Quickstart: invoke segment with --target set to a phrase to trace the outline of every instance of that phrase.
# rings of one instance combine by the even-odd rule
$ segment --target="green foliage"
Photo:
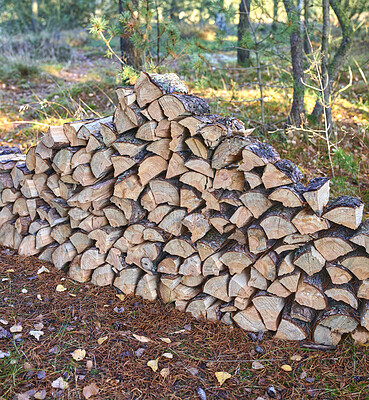
[[[357,180],[357,176],[359,172],[359,165],[355,160],[354,155],[352,154],[347,153],[343,148],[339,147],[337,147],[334,151],[334,153],[333,162],[335,166],[346,172],[351,176],[352,176],[354,180]]]

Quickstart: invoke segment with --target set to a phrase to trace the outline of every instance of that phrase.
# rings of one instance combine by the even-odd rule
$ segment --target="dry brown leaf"
[[[300,361],[302,360],[302,356],[298,355],[294,355],[289,358],[293,361]]]
[[[166,358],[172,359],[173,358],[173,354],[168,352],[165,353],[164,352],[162,356]]]
[[[170,372],[169,368],[163,368],[160,372],[160,374],[164,379],[168,377],[170,373]]]
[[[168,344],[172,342],[170,338],[160,338],[161,342],[162,340],[163,342]]]
[[[83,349],[76,349],[72,354],[71,352],[72,358],[76,361],[80,361],[84,359],[86,355],[86,351]]]
[[[220,372],[215,372],[215,375],[220,385],[221,386],[225,381],[231,377],[231,374],[228,373],[223,371],[218,371]]]
[[[69,386],[68,382],[66,382],[61,376],[54,381],[52,383],[52,387],[58,389],[65,390]]]
[[[104,336],[106,337],[100,337],[97,341],[99,345],[103,344],[108,338],[108,336]]]
[[[262,363],[258,361],[254,361],[252,364],[252,369],[258,370],[260,369],[264,369],[265,367]]]
[[[67,288],[65,288],[62,284],[58,284],[56,288],[56,291],[59,292],[63,292],[67,290]]]
[[[292,367],[290,366],[291,365],[285,364],[281,366],[281,369],[287,372],[291,372],[292,371]]]
[[[140,342],[145,343],[151,342],[153,341],[149,338],[148,337],[135,334],[132,334],[133,337]]]
[[[95,383],[94,382],[89,385],[84,387],[83,390],[83,394],[86,399],[90,399],[89,398],[94,396],[98,394],[99,393],[99,389]]]
[[[116,298],[117,296],[122,302],[125,298],[125,295],[123,294],[116,294]]]
[[[38,269],[37,274],[40,274],[44,272],[47,273],[51,272],[49,270],[49,269],[44,266],[42,266],[42,267]]]
[[[155,373],[158,369],[158,357],[157,359],[148,361],[147,363],[147,367],[148,365]]]

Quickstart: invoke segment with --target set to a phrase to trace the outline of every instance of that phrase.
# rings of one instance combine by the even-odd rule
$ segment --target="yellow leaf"
[[[162,356],[166,358],[172,359],[173,358],[173,354],[168,352],[165,353],[164,352]]]
[[[40,274],[44,272],[47,273],[51,272],[49,270],[49,269],[44,266],[42,266],[42,267],[38,269],[37,274]]]
[[[116,298],[117,296],[122,302],[125,298],[125,295],[123,294],[116,294]]]
[[[140,342],[145,343],[151,342],[152,340],[150,338],[143,336],[135,334],[132,334],[134,338]]]
[[[148,365],[155,373],[158,369],[158,357],[157,359],[148,361],[147,363],[147,367]]]
[[[8,273],[14,273],[14,269],[9,269],[4,272]]]
[[[84,387],[83,390],[83,396],[87,399],[96,395],[99,393],[99,389],[95,383],[94,382],[89,385]]]
[[[231,377],[231,374],[230,374],[226,372],[221,371],[219,372],[215,372],[215,375],[220,385],[222,385],[225,381]]]
[[[294,355],[289,358],[293,361],[300,361],[302,360],[302,356],[298,355]]]
[[[97,341],[99,345],[103,344],[108,338],[107,336],[103,337],[100,337]]]
[[[292,371],[292,367],[290,365],[284,364],[286,365],[282,365],[281,369],[287,372],[291,372]]]
[[[83,349],[76,349],[72,354],[71,352],[72,357],[75,361],[79,361],[84,359],[86,355],[86,351]]]
[[[67,290],[62,284],[58,284],[56,288],[57,293],[58,292],[62,292]]]
[[[160,372],[160,374],[164,379],[169,376],[170,373],[169,368],[163,368]]]
[[[172,342],[170,338],[160,338],[160,340],[164,342],[169,344],[170,343]]]

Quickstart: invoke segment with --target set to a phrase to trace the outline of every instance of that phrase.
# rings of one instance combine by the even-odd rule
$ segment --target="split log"
[[[220,198],[220,204],[225,203],[231,205],[235,207],[241,207],[243,204],[241,200],[239,198],[240,194],[238,191],[232,190],[223,190],[221,195]]]
[[[194,171],[201,173],[201,174],[209,177],[212,178],[214,177],[214,171],[210,165],[209,161],[202,158],[194,157],[192,157],[185,161],[185,167]]]
[[[357,297],[361,299],[364,299],[369,300],[369,279],[366,279],[358,284],[357,289]]]
[[[49,159],[53,158],[54,153],[53,149],[49,148],[43,144],[42,139],[41,140],[36,146],[36,150],[35,148],[36,155],[40,156],[43,160]]]
[[[145,149],[147,145],[147,142],[137,139],[134,134],[126,134],[119,137],[111,146],[116,149],[121,156],[126,156],[133,157]]]
[[[35,152],[36,146],[33,146],[29,148],[26,155],[26,161],[25,159],[26,166],[30,171],[34,171],[36,166],[36,154]]]
[[[199,157],[204,159],[208,159],[209,157],[209,150],[205,145],[202,138],[197,136],[196,136],[185,139],[185,143],[194,156]]]
[[[211,213],[208,219],[210,224],[221,234],[227,233],[231,231],[236,226],[232,224],[230,220],[233,214],[234,214],[235,208],[227,204],[221,204],[220,208],[220,212],[211,212]]]
[[[58,149],[64,147],[69,146],[69,141],[64,132],[64,127],[62,126],[49,126],[49,128],[47,132],[42,138],[42,140],[43,144],[49,148],[54,149]]]
[[[197,297],[190,301],[186,308],[186,312],[190,313],[194,318],[199,319],[206,319],[207,315],[207,310],[215,303],[216,299],[212,296],[207,295],[203,294],[199,294],[201,295],[195,296]]]
[[[327,263],[326,268],[327,271],[330,277],[333,284],[337,284],[339,285],[341,284],[348,283],[353,277],[351,273],[348,269],[341,265],[337,263]]]
[[[65,265],[72,261],[77,254],[76,250],[70,241],[67,241],[56,248],[52,255],[52,260],[54,265],[58,270],[62,269]]]
[[[76,181],[81,185],[85,187],[88,186],[94,185],[97,181],[97,179],[93,173],[91,169],[91,168],[90,164],[83,164],[78,166],[77,166],[73,172],[73,179]],[[53,191],[55,195],[58,195],[58,192],[55,192],[55,188]],[[59,190],[59,186],[57,186],[57,190]]]
[[[309,307],[318,310],[324,310],[328,306],[328,302],[326,296],[324,292],[325,287],[325,283],[324,276],[318,273],[317,274],[310,276],[306,274],[303,274],[300,279],[295,297],[295,300],[301,305]]]
[[[176,182],[171,180],[167,181],[162,179],[155,179],[149,182],[150,188],[153,193],[156,203],[159,204],[167,203],[168,205],[179,206],[180,201],[179,200],[179,193]]]
[[[26,179],[32,179],[33,175],[31,171],[27,168],[25,163],[15,165],[10,174],[8,173],[0,173],[0,190],[13,187],[19,189]]]
[[[205,236],[207,232],[211,229],[209,222],[207,220],[202,214],[198,213],[193,213],[186,216],[185,213],[182,219],[182,224],[187,227],[187,228],[191,233],[191,239],[193,243]]]
[[[289,160],[281,160],[274,163],[275,164],[268,163],[265,168],[264,172],[262,176],[262,180],[264,185],[267,189],[279,186],[287,185],[299,182],[303,178],[303,174],[301,172],[295,164]]]
[[[353,331],[351,332],[351,336],[354,341],[355,345],[363,345],[368,344],[369,340],[369,331],[365,328],[360,326],[356,326],[358,327]]]
[[[113,285],[117,288],[124,294],[128,296],[133,296],[140,278],[143,274],[142,269],[135,267],[130,267],[122,270],[119,274],[114,280]]]
[[[216,253],[212,254],[203,261],[202,270],[202,274],[205,276],[219,276],[221,272],[226,270],[225,266],[220,259],[221,255],[221,252]]]
[[[105,122],[100,122],[100,133],[104,142],[105,146],[110,147],[118,137],[118,132],[115,125],[112,121],[109,121]]]
[[[230,168],[228,169],[221,169],[216,171],[213,184],[214,189],[221,189],[221,188],[230,190],[243,191],[244,187],[245,180],[244,175],[241,171],[239,171],[235,168]]]
[[[201,192],[206,191],[204,190],[210,187],[211,187],[211,179],[208,177],[197,172],[192,171],[188,171],[180,176],[179,181],[186,185],[194,187],[196,189]]]
[[[165,204],[164,204],[157,206],[155,209],[150,212],[149,211],[148,217],[147,217],[149,221],[155,223],[155,224],[159,224],[163,219],[163,218],[174,208]]]
[[[124,238],[131,244],[135,245],[140,244],[144,242],[143,235],[143,233],[147,226],[145,222],[144,221],[140,221],[140,222],[130,225],[126,228],[123,234]]]
[[[251,305],[244,310],[237,312],[233,317],[233,319],[239,327],[247,331],[252,332],[264,332],[268,330],[264,324],[263,320],[258,311],[254,305]]]
[[[91,159],[90,166],[91,164],[91,170],[94,175],[97,179],[104,175],[112,169],[112,162],[111,157],[114,153],[114,150],[111,148],[107,148],[109,149],[106,149],[95,152]]]
[[[280,277],[279,282],[288,290],[292,293],[296,292],[298,288],[299,283],[301,274],[301,271],[297,268],[296,267],[293,271]]]
[[[125,172],[119,176],[114,186],[114,196],[125,199],[131,199],[137,201],[139,196],[145,187],[140,183],[138,175],[134,172],[136,171],[132,169]]]
[[[266,328],[269,330],[276,331],[278,327],[280,315],[286,302],[286,298],[281,298],[263,291],[260,291],[253,297],[252,302],[255,307],[260,314],[262,318]]]
[[[154,263],[159,257],[162,249],[162,245],[160,242],[156,243],[150,242],[145,242],[129,248],[128,248],[127,252],[126,261],[127,264],[134,264],[139,267],[144,269],[147,272],[153,273],[153,269],[149,270],[148,268],[154,268]]]
[[[262,182],[260,174],[256,172],[252,171],[247,171],[249,172],[244,172],[245,181],[247,182],[251,190],[252,189],[253,189],[263,184],[262,183]]]
[[[133,167],[137,164],[141,163],[147,155],[147,152],[144,150],[133,156],[122,156],[114,155],[111,157],[111,161],[113,165],[114,171],[114,177],[120,175]]]
[[[72,231],[71,227],[69,223],[64,223],[66,224],[60,224],[53,227],[51,232],[51,236],[54,240],[60,244],[64,243],[66,241],[71,237]]]
[[[249,280],[250,278],[250,274],[248,270],[243,270],[241,273],[235,274],[230,278],[228,289],[228,294],[230,298],[237,297],[247,299],[251,302],[252,295],[256,292],[255,288],[248,285]]]
[[[163,250],[172,255],[177,256],[184,258],[187,258],[193,255],[197,250],[193,243],[192,242],[189,237],[184,235],[184,236],[176,238],[171,239],[165,246]]]
[[[292,318],[300,320],[309,323],[313,322],[314,319],[316,315],[317,311],[314,309],[304,306],[301,305],[295,301],[292,304],[290,311],[290,314]]]
[[[268,199],[268,195],[266,191],[261,189],[257,189],[241,194],[240,199],[243,203],[251,212],[255,218],[259,218],[265,212],[272,207],[273,203]]]
[[[335,223],[349,228],[355,230],[360,226],[362,219],[363,215],[364,203],[359,199],[354,197],[348,196],[341,196],[329,202],[322,215],[322,216],[330,221]]]
[[[100,266],[93,270],[91,278],[91,283],[100,287],[112,285],[115,277],[115,275],[112,269],[112,266],[108,264],[103,264],[105,265]]]
[[[276,280],[270,284],[267,289],[268,293],[270,293],[279,297],[286,298],[290,296],[292,292],[290,292],[283,284],[282,285],[278,279]]]
[[[170,138],[170,142],[172,140],[171,135],[171,122],[167,120],[169,119],[163,118],[165,119],[160,120],[155,130],[155,133],[157,137],[168,138]]]
[[[157,287],[158,289],[157,276],[148,274],[145,274],[139,281],[136,288],[135,295],[141,297],[146,300],[153,301],[157,299],[158,296]]]
[[[114,247],[110,249],[108,254],[106,258],[106,262],[111,265],[113,266],[115,272],[116,272],[120,271],[126,267],[126,264],[122,257],[122,251]]]
[[[71,242],[75,248],[78,254],[80,254],[93,245],[93,241],[88,237],[88,234],[80,230],[75,231],[70,237]]]
[[[209,106],[205,100],[193,95],[177,94],[170,95],[165,95],[161,97],[158,101],[163,110],[164,114],[168,117],[169,120],[173,120],[179,116],[208,114],[210,110]]]
[[[297,340],[299,341],[304,340],[308,337],[310,333],[310,329],[309,324],[301,320],[291,317],[290,312],[290,307],[287,307],[284,311],[281,318],[275,337],[276,339],[289,340]]]
[[[361,302],[360,311],[360,322],[361,326],[362,326],[368,330],[369,330],[369,300],[365,300]]]
[[[319,178],[314,178],[310,180],[303,194],[305,199],[315,213],[316,212],[319,216],[323,213],[323,208],[327,205],[329,200],[330,184],[330,179],[323,177],[317,177]]]
[[[180,258],[174,256],[170,256],[163,259],[159,262],[157,272],[161,273],[162,274],[169,274],[176,275],[179,273],[179,269],[182,262]]]
[[[29,233],[29,229],[31,222],[31,218],[28,216],[23,216],[25,217],[20,217],[15,221],[15,225],[14,225],[17,231],[21,236],[25,236],[26,235]]]
[[[146,150],[151,152],[162,157],[163,159],[168,160],[170,159],[172,153],[169,147],[171,139],[163,138],[150,143],[146,148]]]
[[[215,231],[211,230],[202,238],[197,241],[196,245],[201,261],[203,261],[214,253],[218,252],[223,246],[227,240],[227,235],[222,235]]]
[[[277,259],[277,254],[273,251],[269,251],[268,253],[264,255],[257,259],[253,266],[260,274],[264,276],[264,278],[270,281],[274,281],[276,279],[277,273],[276,269]]]
[[[35,184],[33,180],[29,179],[25,180],[25,181],[20,189],[20,190],[24,197],[28,198],[26,199],[38,197],[39,195]],[[8,190],[10,189],[4,189],[3,193]]]
[[[268,239],[279,239],[296,232],[297,231],[291,221],[296,211],[291,208],[284,208],[276,207],[266,213],[263,217],[260,222],[260,226],[263,228]]]
[[[269,248],[268,243],[268,239],[263,229],[260,225],[253,225],[247,228],[248,247],[249,246],[250,253],[257,254],[263,252]]]
[[[146,227],[143,232],[143,240],[146,241],[157,242],[161,242],[166,243],[170,236],[169,234],[162,229],[154,226],[155,227]]]
[[[90,248],[83,252],[80,262],[81,268],[84,270],[92,270],[97,268],[105,263],[106,254],[102,253],[99,252],[97,248]]]
[[[201,193],[196,189],[192,187],[187,185],[183,185],[180,189],[180,207],[185,208],[186,208],[188,213],[189,213],[195,210],[202,205],[203,205],[204,201],[201,197]]]
[[[248,284],[248,285],[257,289],[263,290],[267,290],[268,285],[268,281],[266,279],[258,270],[251,266],[250,271],[250,278]]]
[[[369,278],[369,257],[366,253],[359,251],[354,251],[344,256],[340,259],[339,263],[346,268],[352,273],[360,280],[364,280]]]
[[[186,160],[188,159],[189,155],[187,152],[174,152],[176,153],[172,153],[172,155],[168,164],[168,166],[166,175],[166,179],[168,179],[181,175],[189,170],[185,165]]]
[[[296,227],[301,234],[312,234],[322,230],[326,230],[330,228],[329,222],[325,219],[318,216],[312,211],[308,209],[303,209],[296,214],[296,215],[292,220],[293,225]]]
[[[77,255],[71,262],[69,266],[68,273],[69,278],[70,278],[75,281],[82,283],[89,281],[92,274],[92,270],[85,270],[81,269],[80,265],[80,261],[81,255]]]
[[[369,220],[365,220],[359,228],[352,236],[350,239],[350,241],[360,246],[364,247],[367,253],[369,253]]]
[[[21,256],[29,257],[30,256],[38,254],[40,251],[36,246],[36,237],[33,235],[26,235],[21,241],[18,248],[18,254]]]
[[[351,251],[354,250],[354,246],[350,243],[348,239],[350,235],[346,230],[342,229],[332,229],[321,233],[319,239],[314,240],[314,246],[325,259],[329,262],[334,260],[341,256],[345,255]]]
[[[51,164],[48,160],[44,160],[36,154],[35,157],[35,166],[34,170],[35,174],[40,174],[46,172],[51,169]]]
[[[254,141],[239,135],[232,135],[234,136],[225,139],[221,142],[215,150],[212,156],[212,168],[218,170],[240,161],[242,157],[242,151],[245,147]]]
[[[149,105],[147,109],[149,116],[154,120],[158,122],[166,118],[163,111],[158,101],[159,100],[153,100]]]
[[[136,138],[146,141],[154,141],[159,139],[160,138],[155,135],[155,130],[157,126],[158,125],[156,121],[148,121],[139,127],[136,133]]]
[[[125,108],[129,106],[135,102],[136,100],[136,94],[134,90],[134,89],[123,87],[118,87],[115,91],[117,95],[119,103],[120,103],[123,108]]]
[[[223,301],[228,302],[232,300],[232,299],[228,294],[228,286],[230,278],[230,274],[225,274],[218,276],[209,278],[206,282],[203,289],[203,292]]]
[[[301,248],[296,251],[293,263],[304,271],[310,276],[320,271],[324,268],[326,261],[324,257],[319,253],[313,245],[307,244]]]
[[[167,170],[168,164],[166,160],[161,157],[157,155],[149,156],[143,160],[138,169],[138,175],[140,179],[141,185],[145,185],[154,178],[161,174],[163,172]]]
[[[338,285],[330,284],[325,291],[326,296],[336,301],[341,301],[349,305],[354,309],[358,309],[359,303],[358,299],[355,292],[350,284],[346,284]]]
[[[108,206],[103,209],[104,214],[108,221],[109,225],[115,228],[124,226],[128,225],[128,221],[125,216],[123,212],[117,207],[113,205],[109,206]]]
[[[281,186],[273,190],[271,194],[269,195],[269,199],[280,202],[286,207],[301,207],[304,203],[304,199],[301,193],[302,193],[304,189],[303,185],[299,184],[287,186]]]
[[[175,236],[179,236],[184,233],[185,227],[184,229],[183,220],[186,215],[186,211],[181,209],[174,209],[174,210],[170,212],[165,216],[164,217],[158,226],[158,227],[171,234]]]
[[[142,207],[149,212],[153,211],[157,206],[158,206],[156,202],[153,194],[150,188],[148,187],[146,187],[143,192],[141,196],[140,201]]]
[[[191,276],[195,277],[200,275],[202,271],[202,264],[200,259],[198,255],[196,254],[184,260],[182,264],[180,265],[179,272],[182,275],[187,276]]]
[[[4,205],[9,203],[13,203],[21,196],[21,192],[14,188],[7,188],[3,190],[1,194],[1,200]],[[28,193],[27,193],[28,195],[30,194]]]
[[[245,171],[250,171],[257,167],[263,167],[271,162],[273,164],[280,160],[280,157],[278,153],[273,147],[266,143],[255,141],[254,143],[250,143],[243,149],[242,154],[242,162],[239,167],[240,170]]]
[[[118,239],[118,238],[122,236],[123,230],[120,228],[114,228],[110,226],[102,227],[102,228],[91,231],[88,235],[89,238],[96,241],[95,245],[98,249],[100,253],[107,253],[114,244]]]
[[[86,140],[78,138],[77,134],[80,128],[85,124],[93,122],[96,119],[90,118],[92,119],[88,119],[70,122],[71,123],[65,123],[63,126],[63,131],[65,135],[70,143],[71,146],[85,146],[86,144]]]
[[[29,227],[29,231],[28,233],[32,234],[36,234],[41,228],[49,226],[48,222],[38,219],[31,223]]]

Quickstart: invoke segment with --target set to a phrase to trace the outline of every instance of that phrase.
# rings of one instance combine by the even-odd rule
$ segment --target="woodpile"
[[[119,294],[140,296],[151,301],[158,299],[198,318],[234,323],[248,331],[275,331],[277,338],[292,340],[310,339],[326,345],[336,345],[345,333],[367,338],[369,327],[369,226],[362,222],[364,204],[358,199],[346,195],[329,201],[329,178],[314,178],[305,186],[301,183],[302,173],[293,162],[281,158],[274,148],[255,139],[238,119],[212,115],[206,101],[188,93],[183,83],[173,74],[162,75],[142,73],[134,88],[118,88],[117,93],[119,101],[113,117],[78,121],[50,127],[39,143],[24,156],[17,148],[1,147],[0,152],[0,244],[17,250],[23,256],[37,255],[43,261],[53,263],[57,269],[67,270],[70,277],[79,282],[89,281],[98,286],[114,285]]]

